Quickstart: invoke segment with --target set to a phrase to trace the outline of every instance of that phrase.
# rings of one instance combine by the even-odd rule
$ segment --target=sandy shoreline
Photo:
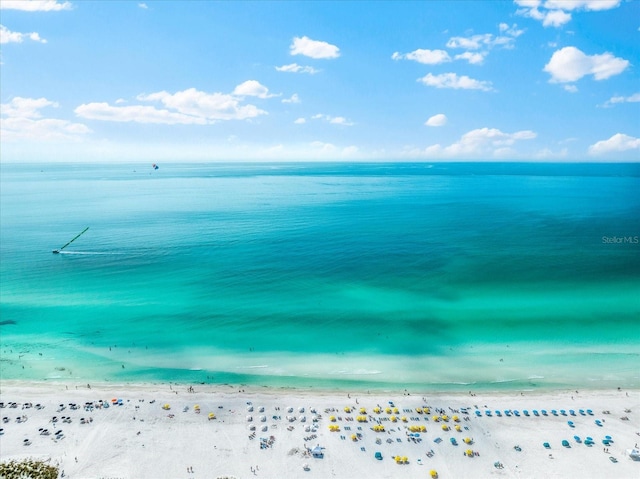
[[[457,394],[451,393],[356,393],[268,388],[194,385],[192,393],[186,385],[152,384],[105,384],[79,385],[14,381],[3,381],[0,385],[1,416],[0,461],[29,457],[42,458],[60,465],[67,478],[251,478],[425,478],[434,469],[440,478],[529,477],[585,478],[596,477],[637,478],[640,474],[640,462],[631,460],[625,452],[640,442],[640,390],[530,392]],[[319,445],[325,457],[313,458],[307,452]],[[396,464],[395,456],[407,457],[407,464]],[[593,437],[594,445],[585,446],[585,437]],[[607,447],[602,441],[609,435],[613,441]],[[41,429],[49,429],[50,435],[40,435]],[[465,444],[464,438],[472,439],[472,445]],[[568,441],[570,447],[563,447],[562,440]],[[373,457],[379,451],[383,460]]]

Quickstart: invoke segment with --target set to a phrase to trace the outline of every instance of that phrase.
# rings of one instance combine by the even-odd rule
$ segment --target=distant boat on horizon
[[[74,241],[87,231],[90,228],[88,227],[86,228],[76,236],[64,245],[61,248],[52,250],[52,253],[57,254],[59,254],[62,250],[68,246]]]

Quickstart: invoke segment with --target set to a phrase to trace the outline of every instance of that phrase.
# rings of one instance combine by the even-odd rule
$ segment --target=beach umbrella
[[[253,420],[252,416],[248,415],[246,417],[247,422],[249,422],[253,421]]]
[[[390,419],[392,422],[396,422],[397,420],[396,416],[391,416]]]
[[[366,414],[366,408],[362,407],[359,410],[360,414]]]
[[[210,420],[215,419],[216,416],[215,415],[213,412],[210,412],[208,415],[208,419]]]
[[[162,407],[164,410],[168,410],[170,409],[170,405],[167,403],[162,406]]]
[[[335,422],[336,421],[336,417],[334,416],[330,416],[329,419],[331,422]]]
[[[437,471],[435,470],[431,470],[430,473],[431,478],[433,479],[437,479],[438,475]]]
[[[249,412],[253,412],[254,409],[253,406],[247,406],[247,411]]]
[[[344,408],[344,412],[349,413],[351,412],[351,408],[347,406]]]
[[[473,450],[469,449],[465,451],[467,455],[468,456],[473,457]]]

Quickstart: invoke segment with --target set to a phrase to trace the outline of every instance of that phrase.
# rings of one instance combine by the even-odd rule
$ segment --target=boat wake
[[[126,253],[116,252],[102,252],[82,251],[59,251],[58,254],[65,255],[121,255]]]

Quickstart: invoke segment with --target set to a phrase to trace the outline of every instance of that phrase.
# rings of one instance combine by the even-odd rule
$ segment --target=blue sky
[[[2,125],[0,150],[2,162],[65,161],[387,160],[392,161],[640,161],[640,2],[624,0],[387,1],[264,2],[0,0],[1,81]]]

